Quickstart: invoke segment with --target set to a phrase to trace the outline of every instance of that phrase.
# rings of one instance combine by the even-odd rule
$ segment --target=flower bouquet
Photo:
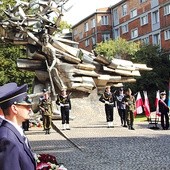
[[[52,155],[48,154],[38,154],[37,156],[36,154],[36,159],[37,165],[36,170],[68,170],[62,165],[60,166],[57,162],[56,157]]]

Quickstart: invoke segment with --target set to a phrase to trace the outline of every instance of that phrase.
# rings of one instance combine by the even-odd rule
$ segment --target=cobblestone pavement
[[[114,128],[108,128],[105,119],[105,114],[89,114],[85,111],[83,113],[71,116],[75,116],[74,120],[70,121],[71,130],[63,131],[61,129],[61,120],[57,120],[53,121],[54,126],[59,129],[61,133],[56,132],[53,128],[50,135],[45,135],[44,131],[40,128],[32,128],[26,133],[29,139],[33,149],[37,153],[47,153],[52,154],[56,156],[59,163],[63,163],[65,167],[69,170],[138,170],[170,170],[170,130],[153,130],[148,127],[148,122],[135,122],[135,130],[129,130],[126,128],[120,126],[120,121],[117,113],[115,113]]]

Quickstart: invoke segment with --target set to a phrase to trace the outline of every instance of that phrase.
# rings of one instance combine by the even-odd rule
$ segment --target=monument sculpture
[[[62,10],[63,7],[68,0],[40,0],[24,1],[16,0],[16,3],[12,6],[9,4],[5,10],[0,22],[0,36],[4,43],[11,43],[15,45],[21,45],[25,46],[27,57],[27,59],[18,59],[17,64],[18,68],[34,71],[36,76],[34,86],[34,93],[40,92],[43,88],[47,88],[51,89],[51,97],[54,98],[61,89],[66,88],[70,91],[76,91],[89,94],[95,89],[99,91],[105,88],[106,85],[111,85],[119,83],[135,81],[135,76],[140,76],[140,70],[151,70],[144,64],[135,64],[130,61],[115,59],[109,61],[105,58],[101,56],[96,56],[92,53],[76,47],[77,43],[71,40],[61,38],[60,33],[56,33],[59,29],[59,25],[63,15]]]

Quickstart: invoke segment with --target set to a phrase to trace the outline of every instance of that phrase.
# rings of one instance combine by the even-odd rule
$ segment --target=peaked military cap
[[[31,105],[30,101],[28,101],[27,92],[28,87],[27,84],[25,84],[21,86],[17,86],[17,84],[15,83],[8,83],[2,86],[0,86],[0,106],[2,109],[6,109],[7,108],[13,104],[27,105]]]
[[[161,95],[166,95],[166,92],[164,91],[159,94]]]
[[[119,91],[123,91],[123,90],[122,86],[119,90]]]

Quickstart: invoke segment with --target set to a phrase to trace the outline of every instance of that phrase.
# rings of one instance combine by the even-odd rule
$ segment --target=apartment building
[[[108,39],[112,38],[112,27],[111,12],[110,8],[102,8],[98,9],[92,14],[88,16],[72,27],[73,32],[72,37],[73,40],[77,42],[79,42],[79,48],[85,49],[90,52],[93,50],[96,44],[97,43],[108,40]]]
[[[170,39],[170,0],[123,0],[118,3],[114,5],[109,8],[97,9],[96,12],[80,21],[80,22],[73,26],[73,34],[72,36],[75,41],[79,42],[79,47],[91,51],[95,47],[96,43],[107,40],[111,38],[115,39],[121,37],[129,41],[141,41],[144,43],[150,43],[156,45],[160,45],[161,48],[169,49]]]
[[[144,43],[150,43],[155,45],[159,45],[163,48],[169,49],[170,39],[170,1],[168,0],[123,0],[118,3],[112,6],[111,8],[111,12],[113,23],[112,27],[113,35],[113,39],[115,39],[119,37],[121,37],[129,41],[141,41]]]

